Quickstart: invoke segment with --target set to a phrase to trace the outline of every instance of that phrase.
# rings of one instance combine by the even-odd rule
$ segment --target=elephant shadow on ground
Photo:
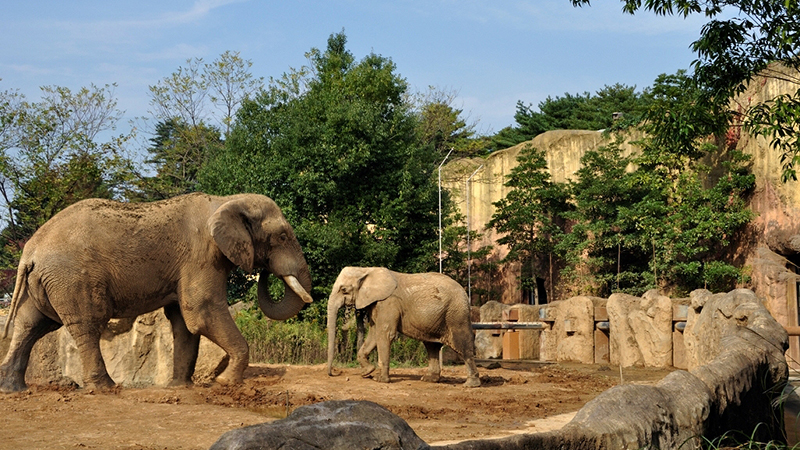
[[[390,384],[414,381],[421,381],[423,374],[393,374],[390,380]],[[496,376],[480,375],[481,386],[503,386],[507,381],[502,377]],[[463,385],[465,381],[465,377],[453,377],[441,376],[437,384],[457,386]]]
[[[265,377],[268,378],[282,378],[286,373],[286,367],[276,367],[254,366],[250,365],[245,371],[244,374],[244,379]]]

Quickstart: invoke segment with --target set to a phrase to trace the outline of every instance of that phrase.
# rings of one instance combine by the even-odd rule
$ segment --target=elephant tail
[[[27,278],[32,268],[32,263],[20,263],[18,268],[14,291],[11,301],[10,310],[3,327],[2,334],[2,339],[6,339],[8,334],[9,325],[14,321],[17,311],[19,307],[20,299],[25,292],[27,285]]]

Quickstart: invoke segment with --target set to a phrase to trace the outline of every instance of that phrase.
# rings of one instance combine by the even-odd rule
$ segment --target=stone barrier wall
[[[787,332],[771,315],[752,291],[741,289],[725,294],[695,291],[690,300],[692,333],[695,345],[691,348],[699,365],[688,370],[676,370],[654,386],[623,384],[607,390],[585,405],[567,425],[558,431],[515,435],[507,438],[469,441],[434,448],[452,450],[517,450],[533,448],[543,450],[583,449],[600,450],[648,448],[669,449],[693,449],[718,438],[731,429],[762,443],[782,438],[782,426],[778,402],[788,377],[788,369],[784,355],[788,342]],[[216,450],[254,448],[312,448],[339,449],[363,448],[423,449],[432,448],[420,441],[403,420],[378,406],[366,401],[321,402],[301,409],[281,421],[248,427],[226,433],[212,448]],[[617,297],[617,304],[629,310],[627,339],[648,343],[652,351],[626,354],[625,361],[660,364],[664,359],[665,313],[673,304],[655,293],[648,293],[638,305],[629,297]],[[557,351],[572,346],[570,338],[586,339],[582,321],[574,326],[565,322],[577,316],[572,311],[584,311],[592,305],[596,314],[598,299],[584,297],[570,300],[575,309],[559,307],[555,315],[552,334],[568,333],[563,345],[546,344]],[[494,305],[486,308],[486,317],[497,313],[515,316]],[[565,324],[558,331],[554,325],[559,320]],[[308,439],[309,430],[314,430],[312,441]],[[307,446],[294,446],[298,441]],[[616,316],[609,313],[609,321]]]
[[[699,448],[705,440],[714,440],[730,430],[736,430],[761,442],[780,439],[784,432],[779,402],[788,377],[788,368],[784,354],[788,344],[788,336],[785,329],[774,319],[751,290],[740,289],[717,295],[704,290],[692,292],[687,320],[687,351],[690,370],[676,370],[654,386],[620,385],[606,391],[585,405],[567,425],[558,431],[534,434],[524,434],[502,439],[469,441],[442,447],[451,450],[504,450],[534,448],[543,449]],[[635,323],[642,318],[640,312],[649,318],[642,329],[634,328],[633,337],[628,333],[628,340],[652,343],[650,356],[633,352],[624,361],[654,361],[663,354],[661,340],[665,336],[663,312],[667,305],[662,298],[648,292],[646,300],[627,317]],[[620,298],[619,304],[624,305],[630,299]]]
[[[708,347],[719,339],[708,340],[704,335],[707,324],[698,321],[703,302],[712,294],[705,290],[698,290],[691,293],[689,298],[671,299],[652,290],[639,297],[623,294],[613,294],[607,299],[585,296],[578,296],[544,305],[507,305],[496,302],[488,302],[480,308],[480,322],[500,322],[511,328],[491,330],[476,329],[476,354],[479,359],[520,359],[591,364],[608,364],[616,366],[673,367],[681,369],[691,369],[707,362]],[[540,323],[543,327],[539,330],[513,329],[515,322],[521,324]],[[513,341],[513,356],[502,351],[508,348]]]

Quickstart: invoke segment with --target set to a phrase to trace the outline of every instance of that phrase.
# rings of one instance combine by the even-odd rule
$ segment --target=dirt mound
[[[328,377],[324,365],[310,366],[255,365],[248,368],[244,385],[231,387],[214,384],[181,388],[118,388],[105,393],[65,386],[32,386],[29,392],[0,396],[0,416],[4,420],[0,432],[0,449],[206,449],[227,430],[281,418],[296,407],[327,400],[357,399],[376,402],[406,420],[419,436],[427,442],[450,441],[509,434],[530,428],[532,420],[555,417],[559,426],[566,420],[562,414],[576,411],[592,398],[620,381],[618,369],[596,366],[554,364],[531,367],[480,369],[483,387],[467,388],[460,385],[466,380],[463,366],[444,367],[442,382],[435,384],[420,382],[426,368],[392,369],[392,383],[382,384],[359,377],[357,369],[343,369],[340,376]],[[629,368],[624,371],[624,382],[654,383],[667,374],[667,370]],[[545,431],[541,421],[535,431]]]

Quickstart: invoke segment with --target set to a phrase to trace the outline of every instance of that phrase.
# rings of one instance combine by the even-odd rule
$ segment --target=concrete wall
[[[609,143],[608,139],[599,131],[569,130],[557,130],[546,132],[525,143],[493,153],[487,158],[460,159],[445,165],[442,177],[444,186],[449,192],[468,222],[469,229],[483,233],[482,240],[473,243],[473,249],[486,245],[496,245],[492,258],[498,260],[506,256],[508,252],[506,248],[493,244],[500,238],[494,230],[485,228],[495,211],[493,204],[506,196],[509,190],[503,185],[511,171],[517,164],[517,155],[527,144],[545,152],[548,166],[553,182],[565,182],[572,178],[580,167],[580,159],[588,151]],[[519,266],[511,265],[502,268],[500,279],[491,281],[500,284],[495,289],[501,292],[501,303],[512,304],[521,302],[521,294],[518,285]],[[623,154],[630,154],[637,149],[627,142],[622,145]],[[465,181],[479,168],[471,180],[468,187]],[[467,190],[470,196],[467,201]]]

